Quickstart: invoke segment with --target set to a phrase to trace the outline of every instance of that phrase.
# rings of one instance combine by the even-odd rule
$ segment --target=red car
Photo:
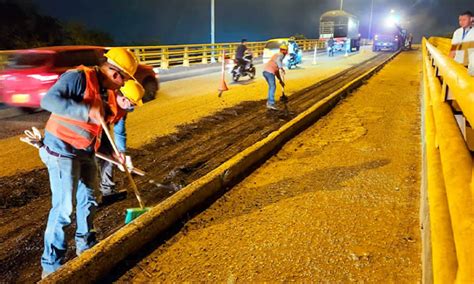
[[[80,65],[91,66],[98,65],[106,48],[94,46],[57,46],[15,51],[8,56],[7,64],[4,70],[0,72],[0,102],[12,106],[21,108],[28,111],[39,108],[41,99],[52,85],[56,82],[60,75],[68,70]],[[148,101],[154,99],[159,87],[158,75],[153,70],[151,66],[144,65],[140,64],[135,74],[136,79],[142,84],[145,89],[145,94],[144,101]]]

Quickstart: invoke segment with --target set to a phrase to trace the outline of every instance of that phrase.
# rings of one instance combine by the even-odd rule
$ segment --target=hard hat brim
[[[112,65],[116,67],[129,76],[133,80],[138,82],[138,81],[134,76],[134,74],[131,74],[125,70],[118,64],[106,54],[103,55],[107,58],[107,62]]]

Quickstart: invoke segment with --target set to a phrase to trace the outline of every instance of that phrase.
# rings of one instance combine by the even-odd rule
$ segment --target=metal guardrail
[[[142,64],[146,64],[163,69],[167,69],[173,66],[189,66],[193,64],[206,64],[215,60],[219,62],[222,58],[222,53],[225,52],[227,58],[233,58],[235,54],[236,49],[240,43],[237,42],[233,43],[199,44],[173,45],[151,46],[124,46],[136,54]],[[315,39],[296,40],[302,51],[314,50],[314,48],[325,48],[325,42]],[[248,42],[247,46],[253,53],[255,57],[262,55],[266,41],[260,42]],[[6,62],[6,54],[13,51],[0,51],[0,71]]]
[[[233,58],[236,50],[240,43],[234,43],[199,44],[177,45],[151,46],[124,46],[136,54],[141,63],[149,65],[163,69],[167,69],[171,66],[189,66],[193,64],[206,64],[212,61],[213,57],[217,61],[222,60],[222,53],[225,52],[227,58]],[[325,48],[325,42],[315,39],[308,39],[306,40],[298,40],[296,41],[303,51],[315,50],[313,48]],[[266,42],[248,42],[247,46],[253,53],[255,57],[262,55]]]
[[[163,69],[167,69],[173,66],[189,66],[193,64],[207,64],[214,60],[218,62],[222,61],[222,53],[225,52],[227,58],[234,58],[236,49],[240,43],[235,41],[234,43],[198,44],[174,45],[146,46],[123,46],[136,54],[142,64],[146,64]],[[320,49],[325,47],[326,42],[318,39],[295,40],[303,51],[312,51],[315,47]],[[261,42],[248,42],[247,45],[255,57],[262,56],[266,41]],[[6,54],[13,51],[0,51],[0,71],[6,62]],[[363,38],[360,45],[367,45],[371,42]]]
[[[436,48],[446,55],[448,55],[451,49],[451,39],[447,38],[435,37],[433,37],[429,39],[429,42],[435,46]]]
[[[0,51],[0,71],[3,70],[7,62],[7,55],[12,52],[10,51]]]
[[[424,105],[427,176],[427,187],[430,218],[433,279],[434,283],[474,283],[474,208],[473,204],[474,188],[473,177],[474,173],[472,152],[473,148],[474,132],[471,127],[474,123],[474,78],[468,75],[467,70],[448,56],[450,48],[447,44],[447,39],[433,38],[429,40],[423,39],[422,45],[423,57]]]

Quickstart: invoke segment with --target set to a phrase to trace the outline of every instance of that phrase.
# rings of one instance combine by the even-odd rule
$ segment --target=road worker
[[[130,156],[125,156],[126,148],[126,130],[125,126],[126,122],[127,112],[131,112],[137,106],[143,105],[142,99],[145,93],[144,88],[137,82],[133,80],[128,80],[118,93],[117,99],[109,100],[108,109],[105,111],[112,114],[112,118],[107,121],[109,125],[113,125],[115,143],[122,157],[114,157],[117,159],[125,159],[128,169],[133,167]],[[100,179],[100,184],[99,188],[102,195],[101,200],[101,205],[106,205],[125,198],[128,191],[119,191],[116,189],[116,185],[113,179],[113,163],[97,158],[97,162],[99,167]],[[101,144],[98,152],[106,155],[113,156],[114,152],[110,142],[107,137],[103,134]]]
[[[288,45],[282,44],[278,53],[275,53],[271,58],[264,66],[263,75],[267,82],[269,87],[268,94],[267,104],[266,105],[268,110],[279,110],[276,106],[274,97],[276,89],[275,77],[279,79],[281,85],[283,88],[285,84],[281,77],[280,72],[284,75],[285,71],[283,67],[283,61],[284,57],[288,54]]]
[[[52,113],[45,127],[44,147],[40,148],[39,154],[41,159],[48,169],[52,198],[52,207],[49,213],[44,239],[44,249],[41,260],[43,270],[42,278],[55,271],[61,266],[64,261],[67,249],[67,242],[65,232],[65,228],[70,225],[73,211],[73,202],[76,198],[76,218],[77,226],[75,235],[76,251],[77,256],[97,243],[93,223],[93,219],[97,204],[94,193],[98,188],[98,172],[94,154],[100,146],[102,129],[100,121],[105,115],[104,104],[107,104],[110,98],[115,98],[117,90],[123,86],[127,80],[132,79],[138,65],[136,57],[129,51],[123,48],[112,48],[105,54],[106,60],[98,66],[91,68],[81,66],[76,69],[64,73],[43,98],[40,107]]]

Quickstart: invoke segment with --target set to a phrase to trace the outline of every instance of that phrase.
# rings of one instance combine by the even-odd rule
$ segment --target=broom
[[[128,178],[139,204],[140,208],[127,208],[126,211],[125,224],[129,223],[144,213],[151,209],[145,206],[142,200],[137,186],[133,179],[133,178],[124,160],[120,159],[120,161]],[[100,117],[100,121],[101,125],[111,144],[116,155],[120,157],[120,154],[116,145],[114,141],[111,136],[109,129],[102,117]]]

